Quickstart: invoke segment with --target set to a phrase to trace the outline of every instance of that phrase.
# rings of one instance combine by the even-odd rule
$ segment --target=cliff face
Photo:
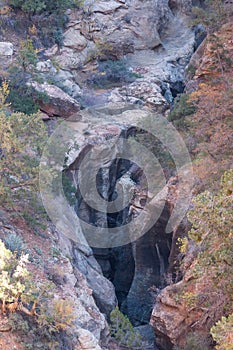
[[[220,238],[221,244],[217,245],[218,238],[216,235],[211,241],[202,245],[195,244],[194,241],[190,241],[184,258],[178,250],[173,259],[182,259],[180,271],[183,277],[179,282],[165,287],[157,297],[150,321],[156,333],[158,342],[162,349],[172,349],[174,345],[185,347],[188,336],[195,333],[201,347],[211,347],[211,342],[209,336],[210,329],[216,321],[220,319],[222,315],[230,313],[232,309],[232,305],[228,308],[228,294],[224,291],[228,283],[224,278],[224,263],[216,260],[215,264],[216,268],[222,269],[221,275],[223,279],[220,287],[212,270],[211,263],[209,268],[203,267],[201,275],[197,273],[199,258],[205,254],[210,256],[213,252],[221,255],[221,245],[224,245],[224,238]],[[226,134],[230,126],[229,137],[224,137],[224,148],[214,141],[215,131],[210,137],[202,150],[212,149],[214,159],[209,159],[209,155],[204,156],[197,168],[194,162],[195,173],[202,179],[202,186],[212,187],[212,191],[216,190],[214,182],[209,186],[210,178],[214,180],[214,173],[220,174],[223,168],[230,168],[232,164],[231,146],[226,139],[232,140],[232,122],[231,99],[225,102],[231,88],[230,77],[232,71],[231,64],[226,63],[224,56],[231,61],[232,57],[232,21],[223,25],[217,32],[208,36],[193,56],[189,64],[196,68],[196,72],[192,79],[187,82],[187,92],[199,95],[199,105],[199,125],[192,128],[192,123],[190,123],[191,132],[195,131],[198,139],[202,130],[203,134],[212,134],[211,126],[213,122],[216,129],[222,126]],[[202,226],[202,231],[206,236],[206,241],[215,231],[217,224],[208,230],[205,225],[207,221],[211,224],[211,216],[205,221],[199,219]],[[219,219],[222,224],[232,223],[232,213],[225,217]],[[180,227],[177,233],[178,237],[183,234],[184,228]],[[221,143],[221,132],[217,137]],[[228,235],[229,229],[225,228],[225,234]],[[207,105],[213,109],[207,112]],[[211,123],[206,122],[211,115]],[[208,95],[204,92],[203,87],[208,91]],[[206,113],[204,117],[201,107]],[[192,118],[195,124],[195,114]],[[213,101],[212,94],[216,96]],[[209,98],[212,102],[208,105]]]
[[[24,220],[12,220],[6,211],[1,210],[0,236],[3,241],[10,236],[15,235],[24,241],[24,246],[27,247],[32,262],[27,266],[34,277],[33,283],[38,286],[44,283],[49,284],[51,280],[56,286],[54,293],[55,298],[67,300],[72,300],[73,310],[75,316],[74,333],[74,337],[72,341],[69,335],[60,342],[60,348],[65,349],[82,349],[88,345],[93,349],[100,350],[100,341],[106,340],[108,335],[108,325],[105,317],[96,305],[96,299],[102,300],[102,308],[108,311],[115,307],[116,303],[114,289],[110,282],[103,277],[100,268],[96,262],[90,249],[84,253],[76,246],[52,226],[45,231],[38,231],[38,236],[26,225]],[[23,349],[28,344],[36,349],[39,345],[47,348],[46,336],[42,334],[41,338],[32,333],[30,338],[22,329],[20,331]],[[11,346],[14,341],[18,350],[18,336],[16,331],[16,335],[7,333],[6,336],[10,339],[9,346]],[[3,317],[1,314],[1,328],[3,325]],[[6,343],[5,348],[10,349]],[[95,296],[92,294],[95,289]],[[4,342],[4,336],[2,342]]]
[[[193,51],[194,43],[194,33],[187,26],[187,19],[184,13],[191,5],[187,2],[183,3],[178,1],[171,3],[166,0],[162,1],[96,1],[92,3],[85,1],[83,10],[67,12],[69,20],[64,36],[63,46],[59,49],[57,45],[45,52],[49,60],[37,64],[38,69],[45,78],[54,80],[58,85],[62,87],[85,107],[112,102],[119,102],[136,103],[157,108],[167,108],[166,101],[171,101],[176,94],[182,91],[184,69],[188,62]],[[52,59],[56,61],[59,66],[59,71],[53,66]],[[120,60],[121,64],[118,69],[116,61]],[[113,62],[108,66],[103,62]],[[115,85],[121,86],[114,89]],[[57,115],[62,115],[58,111]]]
[[[194,270],[197,251],[192,243],[177,274],[177,260],[181,259],[176,239],[188,231],[189,225],[185,219],[181,223],[173,217],[175,224],[167,227],[172,214],[182,219],[189,207],[189,199],[207,180],[209,172],[201,177],[200,163],[195,164],[195,182],[188,166],[186,146],[173,128],[171,133],[165,117],[176,96],[186,88],[186,92],[194,92],[200,83],[207,83],[207,92],[214,87],[208,81],[217,59],[218,69],[214,90],[219,101],[222,96],[217,94],[232,84],[220,57],[216,56],[211,43],[203,42],[194,55],[192,54],[206,34],[201,26],[195,33],[188,25],[187,12],[192,6],[200,6],[204,1],[166,0],[138,1],[110,0],[106,1],[84,1],[83,9],[67,10],[68,19],[62,46],[55,45],[44,51],[41,59],[36,65],[36,74],[46,82],[34,81],[30,72],[28,84],[38,92],[47,93],[48,101],[37,100],[51,134],[57,126],[55,117],[63,117],[74,131],[78,149],[67,156],[68,162],[65,172],[75,189],[75,203],[73,213],[79,217],[82,223],[74,227],[71,218],[57,206],[60,198],[49,199],[56,212],[55,228],[49,221],[46,230],[34,231],[28,228],[23,220],[13,221],[4,210],[0,213],[0,228],[1,240],[13,232],[23,238],[31,251],[34,264],[31,268],[36,277],[35,284],[50,280],[56,284],[56,296],[73,300],[75,311],[74,334],[57,334],[57,350],[110,350],[119,348],[109,336],[108,316],[118,302],[135,326],[144,325],[148,336],[149,320],[155,333],[158,346],[163,350],[171,349],[175,345],[185,347],[185,337],[191,330],[206,336],[211,326],[221,313],[218,297],[210,299],[212,303],[220,308],[214,316],[203,307],[193,307],[193,296],[208,294],[211,284],[208,274],[194,283]],[[232,139],[231,126],[221,133],[222,143],[216,143],[215,132],[204,134],[216,152],[215,157],[221,158],[220,149],[226,149],[226,137],[229,152]],[[223,47],[232,57],[232,30],[230,22],[216,35],[221,39]],[[155,193],[149,191],[142,170],[148,171],[152,158],[156,158],[151,178],[157,185]],[[206,130],[202,123],[206,118],[195,115],[193,129],[196,146],[199,129]],[[95,194],[91,187],[91,183],[96,183],[97,192],[104,201],[104,205],[96,209]],[[149,151],[146,155],[142,149],[133,148],[131,141],[140,138]],[[15,346],[20,346],[11,334],[11,343],[8,347],[6,337],[2,340],[2,348],[11,350]],[[185,74],[190,59],[196,73],[192,79]],[[145,343],[148,349],[157,349],[151,334]],[[119,195],[125,207],[120,203],[111,211],[109,202],[114,202]],[[50,349],[43,341],[38,345],[33,335],[32,345],[36,350],[40,345]],[[78,231],[85,235],[85,245],[75,235]],[[175,165],[168,156],[169,151],[174,157],[181,153]],[[210,122],[223,131],[223,124],[217,124],[218,117]],[[139,217],[137,225],[128,229],[127,225]],[[221,167],[230,166],[230,162],[223,157]],[[147,227],[148,217],[157,217],[153,223]],[[63,137],[58,132],[56,142],[63,144]],[[214,163],[208,160],[206,167],[210,172]],[[203,107],[205,112],[209,110],[211,100]],[[232,101],[228,99],[224,104],[232,108]],[[176,200],[181,208],[181,214],[177,213]],[[149,146],[144,140],[145,133],[149,138]],[[24,342],[28,343],[27,335],[24,330]],[[12,50],[12,44],[2,43],[7,47]],[[218,82],[223,75],[227,82]],[[4,59],[4,68],[10,63]],[[224,106],[220,105],[220,111],[224,111]],[[158,168],[158,160],[163,164]]]

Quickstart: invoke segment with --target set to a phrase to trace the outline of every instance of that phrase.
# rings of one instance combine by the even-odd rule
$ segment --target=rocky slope
[[[141,1],[137,0],[111,0],[107,1],[84,1],[84,9],[67,11],[68,21],[62,46],[55,45],[43,52],[43,58],[36,64],[36,71],[44,81],[29,79],[28,84],[38,92],[46,92],[48,101],[37,100],[51,133],[56,129],[56,117],[63,117],[74,132],[79,151],[69,154],[69,164],[66,173],[76,188],[75,194],[76,198],[75,210],[82,222],[80,226],[72,227],[73,222],[58,205],[60,198],[54,198],[49,205],[57,210],[54,223],[57,227],[50,226],[44,234],[44,238],[34,237],[34,233],[20,228],[21,223],[13,223],[4,210],[1,214],[1,239],[13,231],[22,236],[30,249],[37,244],[42,251],[43,262],[38,265],[42,280],[51,278],[58,284],[57,295],[73,298],[75,305],[75,335],[72,341],[68,337],[60,341],[59,349],[89,350],[113,349],[119,347],[109,338],[108,315],[118,302],[135,326],[141,326],[141,332],[147,335],[147,349],[157,349],[149,325],[150,318],[160,348],[168,350],[174,345],[184,346],[184,336],[202,315],[200,309],[190,314],[184,305],[177,305],[173,298],[185,285],[191,275],[185,275],[183,280],[176,284],[175,262],[178,252],[176,241],[181,232],[188,230],[187,221],[177,222],[168,233],[167,225],[179,198],[179,203],[190,197],[194,186],[190,182],[190,172],[183,162],[178,174],[171,168],[164,166],[162,180],[160,168],[156,179],[159,190],[155,193],[146,194],[145,178],[135,162],[127,161],[125,150],[129,145],[128,140],[142,134],[138,131],[149,114],[157,121],[163,120],[173,100],[184,88],[184,74],[193,53],[205,35],[202,27],[194,31],[188,27],[187,12],[192,5],[200,5],[202,1],[166,0]],[[120,187],[123,201],[127,198],[128,191],[135,194],[123,210],[109,213],[106,201],[101,211],[89,205],[96,201],[89,188],[91,182],[97,182],[97,190],[101,197],[113,202]],[[106,67],[101,70],[101,64],[106,61],[116,62],[120,60],[124,62],[123,67],[126,77],[111,81],[113,72],[111,67],[110,82],[102,78],[109,73]],[[14,43],[15,53],[11,44],[4,42],[0,55],[17,56],[18,43]],[[157,129],[148,129],[165,142],[165,137],[172,139],[169,133],[164,136],[161,126],[169,129],[167,124],[157,124]],[[137,222],[137,230],[125,229],[125,225],[143,212],[145,216]],[[147,217],[161,210],[157,221],[147,229],[145,224]],[[117,227],[123,240],[116,242],[110,229]],[[198,71],[196,77],[206,73],[206,61],[204,57]],[[111,241],[103,239],[102,230],[108,228]],[[74,235],[78,231],[85,235],[85,240],[81,241]],[[193,256],[187,256],[186,268],[189,270]],[[89,233],[87,224],[92,224],[97,238],[93,239],[93,229]],[[135,241],[138,230],[147,234]],[[48,254],[54,247],[60,251],[59,255]],[[174,140],[166,141],[170,152]],[[84,194],[77,185],[80,181],[84,186]],[[194,83],[189,82],[186,89],[193,89]],[[183,218],[189,204],[184,203]],[[145,202],[149,202],[149,210],[145,210]],[[201,46],[195,56],[201,55]],[[165,285],[171,283],[168,287],[159,292]],[[84,202],[85,194],[90,203]],[[63,143],[59,134],[58,142]],[[99,164],[97,160],[101,160],[101,172]],[[197,61],[193,56],[192,64]],[[157,148],[155,155],[160,156]],[[36,260],[38,254],[33,253]]]
[[[190,59],[194,46],[194,33],[187,27],[186,18],[181,10],[183,5],[181,3],[171,4],[166,1],[149,1],[145,2],[137,1],[110,1],[100,2],[93,3],[85,2],[83,11],[68,12],[69,21],[67,30],[64,34],[64,42],[61,50],[56,46],[44,53],[51,58],[46,61],[37,63],[38,70],[46,77],[52,78],[74,98],[78,99],[85,106],[111,102],[126,102],[166,108],[166,99],[170,102],[176,94],[182,91],[184,69]],[[121,84],[120,88],[105,89],[105,83],[98,92],[98,87],[94,90],[86,82],[91,82],[102,73],[98,71],[98,65],[104,60],[122,60],[126,61],[131,72],[141,78],[137,79],[133,83]],[[59,72],[53,65],[51,61],[53,56],[59,66]],[[180,10],[173,12],[174,7]],[[62,115],[62,111],[56,115]]]
[[[157,335],[157,340],[163,350],[171,348],[175,345],[179,345],[181,348],[185,346],[185,339],[187,335],[196,333],[202,343],[202,347],[207,346],[204,339],[208,339],[210,327],[226,312],[229,313],[224,308],[228,297],[226,293],[222,292],[223,288],[223,283],[227,285],[227,281],[223,282],[221,287],[218,291],[216,286],[213,287],[213,279],[216,280],[212,275],[211,269],[202,272],[202,276],[198,278],[196,274],[197,257],[200,252],[200,248],[191,241],[181,266],[182,279],[177,283],[170,285],[163,289],[157,298],[151,317],[151,323]],[[222,84],[221,77],[224,82],[228,81],[232,71],[232,66],[223,62],[224,69],[224,73],[215,67],[223,61],[216,60],[216,48],[214,44],[213,38],[218,38],[218,43],[222,43],[225,51],[231,61],[233,55],[231,37],[232,39],[232,22],[230,21],[222,26],[212,37],[208,36],[207,38],[192,57],[190,64],[196,67],[196,72],[192,80],[189,80],[186,87],[188,91],[198,91],[198,86],[205,83],[208,88],[208,95],[216,88],[216,97],[221,91],[220,84]],[[228,152],[228,147],[226,137],[224,141],[225,148],[215,147],[216,154],[220,154],[223,159],[219,159],[215,167],[210,168],[207,173],[201,174],[201,169],[196,172],[203,176],[203,183],[207,184],[211,176],[213,179],[213,172],[221,172],[221,168],[227,169],[232,167],[232,156]],[[221,98],[218,105],[211,104],[215,108],[222,107],[222,121],[226,123],[224,127],[225,132],[228,130],[228,121],[231,129],[229,137],[232,141],[232,117],[231,112],[225,113],[222,104],[225,104],[223,99]],[[219,248],[213,240],[210,246],[202,247],[203,251],[211,247],[218,252]],[[222,87],[224,95],[229,93],[230,89],[230,85]],[[211,113],[218,128],[218,114]],[[230,214],[224,222],[229,222],[232,226],[232,214]],[[211,137],[207,142],[210,147],[213,141]],[[180,227],[178,235],[181,234],[184,228]],[[232,310],[232,300],[228,311]],[[231,105],[230,98],[226,108]],[[208,164],[208,156],[204,161]],[[177,251],[176,259],[180,256]],[[208,175],[208,181],[204,178]],[[226,116],[231,115],[229,120]],[[221,137],[219,134],[218,138],[220,141]],[[215,263],[220,267],[220,263]],[[193,302],[196,297],[197,302]],[[201,128],[201,122],[198,127]]]

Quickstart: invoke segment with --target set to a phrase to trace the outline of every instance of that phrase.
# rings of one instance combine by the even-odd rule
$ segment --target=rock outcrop
[[[72,347],[67,337],[63,341],[66,345],[66,349],[89,349],[102,350],[102,344],[106,341],[109,334],[108,325],[105,317],[100,311],[96,304],[95,298],[103,294],[102,300],[105,296],[105,301],[108,306],[108,312],[115,307],[115,295],[113,287],[110,282],[103,277],[102,273],[89,247],[89,257],[85,256],[83,252],[76,250],[75,257],[73,254],[72,242],[61,233],[52,227],[48,228],[46,232],[42,236],[38,236],[25,226],[24,221],[14,223],[6,211],[0,209],[0,238],[4,240],[8,236],[14,234],[24,240],[25,244],[29,250],[32,258],[38,263],[35,271],[32,264],[29,266],[30,272],[36,276],[35,283],[52,280],[57,286],[54,297],[71,300],[75,307],[73,311],[75,316],[75,331],[72,335]],[[79,254],[79,260],[83,260],[83,264],[89,265],[89,271],[80,271],[83,269],[75,262]],[[55,246],[60,255],[49,255]],[[94,297],[90,282],[95,289],[95,297]],[[88,273],[95,268],[96,266],[95,274]],[[100,283],[103,289],[95,287]],[[43,261],[38,257],[43,255]],[[40,255],[35,254],[38,251]]]
[[[0,56],[7,56],[11,57],[13,54],[13,44],[9,42],[0,42]]]
[[[171,284],[162,290],[155,300],[155,302],[150,322],[155,331],[157,342],[162,350],[168,350],[172,349],[176,346],[183,348],[186,344],[187,340],[190,335],[196,334],[197,339],[200,339],[200,343],[204,348],[203,341],[209,341],[210,333],[210,329],[217,320],[219,320],[224,313],[224,303],[227,303],[228,295],[221,291],[222,283],[218,290],[216,279],[217,275],[212,275],[211,264],[210,267],[198,273],[198,254],[209,255],[208,249],[217,250],[218,243],[216,243],[217,239],[207,243],[200,246],[191,241],[188,245],[188,249],[183,257],[174,244],[170,256],[170,274],[174,273],[174,264],[171,263],[178,260],[180,274],[173,280]],[[198,91],[202,85],[206,84],[208,93],[214,88],[218,91],[228,91],[229,87],[227,82],[232,73],[232,67],[226,63],[222,66],[221,59],[218,55],[217,45],[226,54],[227,60],[232,59],[233,55],[232,35],[233,31],[231,22],[224,24],[213,36],[214,40],[209,36],[201,44],[191,59],[190,64],[195,68],[192,76],[192,80],[188,80],[190,74],[187,74],[186,92]],[[180,236],[187,232],[190,224],[184,221],[174,233],[174,240]],[[203,190],[199,182],[195,184],[195,192]],[[211,102],[217,116],[218,103]],[[207,237],[210,234],[207,228],[202,228]],[[218,168],[222,168],[220,158],[217,163]],[[216,119],[211,122],[218,124],[218,120]],[[209,174],[207,182],[209,185],[210,179]],[[222,266],[220,262],[217,262],[218,266]],[[211,145],[211,139],[207,141]],[[228,87],[223,88],[223,84]],[[202,128],[199,124],[197,128]]]
[[[177,2],[177,7],[183,11],[173,12],[171,3],[166,0],[161,1],[153,0],[143,2],[138,0],[128,1],[112,1],[97,1],[93,3],[85,1],[83,10],[66,12],[69,18],[68,28],[64,35],[64,42],[62,48],[50,57],[54,56],[60,68],[60,72],[68,72],[73,74],[72,82],[73,86],[79,81],[85,88],[81,95],[81,101],[86,100],[86,83],[92,80],[98,72],[98,62],[106,60],[124,60],[133,75],[137,78],[135,82],[125,84],[121,82],[121,88],[112,88],[101,86],[106,91],[93,92],[92,105],[101,101],[106,103],[111,102],[124,102],[150,106],[157,109],[160,105],[164,111],[175,96],[183,90],[182,82],[185,68],[190,58],[194,48],[194,32],[187,26],[185,14],[187,2]],[[164,82],[168,83],[164,89]]]
[[[46,83],[40,84],[34,81],[30,85],[36,92],[41,94],[42,97],[38,99],[38,102],[41,110],[50,116],[61,117],[65,119],[72,116],[80,110],[80,106],[78,102],[72,98],[57,86]]]

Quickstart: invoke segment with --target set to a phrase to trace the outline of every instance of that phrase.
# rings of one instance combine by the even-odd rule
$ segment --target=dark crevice
[[[150,318],[155,299],[156,293],[167,284],[165,276],[169,266],[169,259],[172,241],[172,233],[168,235],[165,231],[170,215],[170,211],[166,202],[164,208],[158,220],[149,231],[136,241],[119,247],[111,248],[93,248],[93,253],[101,268],[104,276],[113,283],[120,308],[127,315],[134,326],[145,325],[149,323]],[[124,143],[124,139],[134,136],[142,145],[151,147],[151,151],[158,159],[162,168],[166,168],[167,150],[163,149],[161,142],[152,135],[135,128],[129,128],[131,129],[122,131],[121,139],[115,147],[119,147],[118,158],[112,159],[106,167],[99,169],[95,178],[97,191],[102,198],[109,202],[113,201],[117,196],[117,184],[120,178],[126,174],[139,191],[139,201],[143,207],[143,201],[146,202],[148,198],[140,196],[147,187],[143,170],[136,164],[130,161],[120,157],[120,148]],[[121,210],[113,213],[108,213],[107,206],[105,212],[99,211],[93,208],[86,203],[77,184],[80,171],[79,166],[90,149],[90,147],[84,149],[79,158],[71,166],[68,172],[70,171],[69,178],[74,180],[77,188],[76,195],[76,212],[80,219],[94,226],[98,227],[101,221],[101,227],[118,227],[124,229],[124,225],[134,218],[130,209],[131,203]],[[87,193],[89,193],[88,181],[89,179],[87,175],[92,168],[91,157],[87,159],[86,169],[82,177]],[[164,176],[168,181],[170,172],[166,169],[164,169]]]

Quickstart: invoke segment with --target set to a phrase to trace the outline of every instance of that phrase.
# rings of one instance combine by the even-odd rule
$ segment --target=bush
[[[134,331],[134,329],[131,323],[127,317],[122,314],[118,307],[117,307],[111,312],[110,317],[110,331],[112,336],[118,341],[119,345],[127,346],[130,349],[141,349],[142,344],[142,340],[141,336],[138,332]]]
[[[98,70],[96,74],[90,79],[89,80],[89,85],[91,85],[98,88],[116,86],[121,84],[125,82],[133,82],[136,78],[134,74],[128,68],[125,60],[121,60],[117,61],[107,60],[108,61],[100,62],[98,64]]]
[[[225,23],[228,17],[232,11],[233,10],[229,7],[226,8],[224,5],[224,1],[220,0],[206,0],[203,8],[195,7],[193,7],[192,12],[192,16],[191,25],[202,24],[206,25],[210,31],[213,31],[217,29],[224,23]]]
[[[27,248],[25,246],[23,238],[15,233],[11,233],[13,234],[9,234],[4,240],[5,245],[7,249],[9,249],[12,253],[16,253],[16,257],[18,258],[23,254],[21,253],[26,253]]]
[[[20,298],[25,292],[28,293],[27,286],[30,282],[30,278],[29,273],[26,267],[28,260],[27,255],[21,255],[18,259],[10,250],[5,247],[4,243],[0,239],[0,268],[1,266],[0,275],[0,298],[2,310],[4,314],[8,309],[12,312],[17,310],[19,303]]]
[[[40,79],[36,71],[36,63],[38,62],[37,51],[34,47],[32,40],[28,39],[28,40],[21,42],[20,47],[19,53],[17,58],[16,65],[12,66],[9,71],[10,73],[10,82],[9,86],[10,88],[7,100],[15,111],[20,112],[27,114],[32,114],[37,112],[39,108],[37,101],[42,100],[45,104],[48,100],[48,96],[44,93],[39,93],[34,90],[27,81],[34,80],[38,80]]]
[[[74,0],[58,0],[54,1],[46,0],[10,0],[10,5],[11,5],[16,8],[18,8],[27,13],[32,13],[32,14],[44,12],[50,12],[48,13],[57,12],[63,12],[68,8],[74,6],[78,6],[76,7],[82,6],[83,2],[84,1]]]
[[[38,318],[38,323],[41,328],[46,328],[49,333],[54,333],[67,330],[67,328],[72,327],[75,319],[76,318],[75,313],[75,306],[72,300],[70,299],[65,300],[61,299],[52,299],[54,300],[47,302],[49,303],[44,303],[40,309],[40,314]]]
[[[38,200],[37,194],[38,184],[39,169],[38,169],[40,157],[47,138],[46,128],[39,115],[33,115],[29,116],[19,113],[14,113],[10,114],[4,111],[6,107],[5,101],[9,90],[4,87],[4,91],[0,89],[0,131],[1,137],[0,160],[0,186],[1,204],[12,208],[19,202],[20,206],[19,212],[32,207],[29,203],[33,204],[34,207],[36,199]]]
[[[189,94],[181,94],[176,97],[174,102],[174,106],[170,113],[169,112],[168,120],[174,122],[175,125],[180,126],[184,125],[184,121],[185,117],[195,113],[196,108],[193,102],[189,101]]]
[[[210,332],[215,342],[217,343],[216,348],[218,350],[233,350],[233,314],[228,317],[223,317],[212,327]]]

